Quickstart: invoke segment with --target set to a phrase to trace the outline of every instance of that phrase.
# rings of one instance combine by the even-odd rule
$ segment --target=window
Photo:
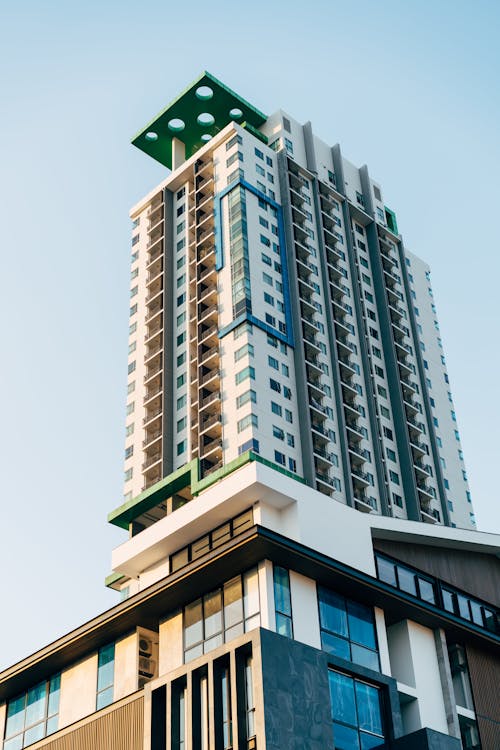
[[[436,604],[436,596],[434,583],[431,579],[406,566],[400,564],[390,559],[376,554],[377,573],[378,578],[386,583],[432,604]],[[400,496],[394,496],[400,500]]]
[[[131,425],[126,426],[126,435],[127,437],[133,434],[134,432],[134,424],[129,424]]]
[[[281,393],[281,384],[277,381],[273,379],[270,379],[270,389],[276,392]]]
[[[390,479],[394,484],[398,485],[400,484],[400,480],[398,474],[395,472],[391,470],[389,472]]]
[[[253,414],[249,414],[244,417],[237,422],[237,429],[238,433],[242,432],[249,427],[252,426],[258,427],[258,417]]]
[[[291,411],[287,409],[285,409],[285,420],[289,423],[293,423],[293,415]]]
[[[263,277],[263,281],[268,285],[273,286],[273,280],[272,276],[271,276],[265,272],[264,271],[262,275]]]
[[[265,176],[265,169],[258,164],[256,164],[256,173],[261,176]]]
[[[96,711],[109,705],[113,702],[114,670],[115,648],[115,644],[113,643],[99,649],[98,656],[97,690],[96,705]]]
[[[238,456],[250,450],[256,453],[259,453],[259,441],[253,437],[252,439],[248,440],[244,443],[238,447]]]
[[[281,417],[282,415],[282,407],[278,404],[274,402],[271,402],[271,412]]]
[[[256,148],[254,149],[255,157],[256,155],[258,159],[264,160],[264,154],[260,149]]]
[[[285,568],[278,566],[274,566],[274,593],[275,605],[276,631],[280,634],[293,639],[293,630],[290,587],[289,572]]]
[[[183,440],[177,444],[177,456],[181,455],[186,451],[187,447],[187,442],[185,439]]]
[[[178,410],[185,407],[187,403],[187,396],[184,394],[177,399],[176,406],[177,410]]]
[[[236,402],[237,408],[239,408],[245,404],[250,402],[252,403],[256,403],[256,391],[250,389],[237,397]]]
[[[272,368],[276,370],[279,370],[279,363],[277,359],[269,355],[268,356],[268,365]]]
[[[60,694],[60,673],[47,680],[42,682],[31,688],[21,695],[9,701],[6,714],[5,739],[3,746],[4,750],[17,750],[27,746],[57,731],[58,727],[59,700]]]
[[[318,586],[318,594],[322,649],[329,653],[373,670],[379,671],[379,662],[375,631],[374,617],[372,608],[344,597],[322,586]]]
[[[182,430],[186,428],[187,422],[187,417],[183,416],[180,420],[177,420],[176,429],[177,433],[181,432]]]
[[[285,436],[284,430],[281,428],[275,425],[273,425],[273,437],[283,441]]]
[[[286,464],[286,458],[284,454],[282,452],[275,450],[274,453],[274,457],[275,461],[278,465],[285,466]]]
[[[251,379],[255,379],[255,370],[253,366],[248,366],[235,374],[235,382],[237,386],[246,379],[250,378]]]
[[[364,749],[373,748],[384,745],[384,741],[380,689],[367,683],[337,671],[329,670],[329,681],[333,728],[334,742],[336,748],[354,749],[360,747]]]
[[[235,637],[260,626],[258,576],[257,569],[252,569],[242,576],[238,576],[229,581],[221,588],[215,590],[196,600],[184,608],[184,659],[186,663],[210,651]],[[229,536],[229,523],[219,528],[219,543],[223,543]]]
[[[247,355],[250,357],[254,357],[254,348],[253,344],[247,343],[240,348],[234,352],[234,361],[236,362],[243,358],[243,357]]]

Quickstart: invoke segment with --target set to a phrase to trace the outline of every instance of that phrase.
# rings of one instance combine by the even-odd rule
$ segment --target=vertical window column
[[[291,601],[289,571],[279,566],[274,566],[274,593],[275,603],[276,631],[280,634],[293,639],[293,627]]]
[[[100,648],[98,654],[97,694],[96,701],[96,711],[109,705],[113,702],[114,676],[115,644],[113,643]]]

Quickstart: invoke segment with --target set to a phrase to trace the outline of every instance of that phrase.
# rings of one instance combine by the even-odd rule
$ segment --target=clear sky
[[[3,581],[0,626],[0,668],[16,661],[115,603],[118,595],[103,588],[112,548],[124,540],[124,533],[106,524],[106,513],[120,503],[122,494],[130,258],[129,206],[165,177],[165,170],[129,144],[132,136],[205,68],[267,114],[281,107],[302,122],[310,120],[317,135],[332,144],[340,141],[345,156],[358,165],[368,163],[372,177],[381,182],[388,205],[395,209],[407,246],[431,265],[434,291],[479,529],[500,532],[498,469],[500,440],[498,307],[500,270],[498,233],[500,154],[499,142],[500,6],[496,1],[428,0],[343,0],[219,2],[44,1],[2,2],[0,30],[0,213],[2,222],[1,471],[0,559]]]

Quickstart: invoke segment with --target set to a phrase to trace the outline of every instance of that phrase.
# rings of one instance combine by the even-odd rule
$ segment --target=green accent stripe
[[[302,483],[307,484],[305,479],[270,461],[251,451],[247,451],[235,459],[201,480],[199,478],[199,459],[194,459],[190,462],[152,486],[139,495],[112,511],[108,516],[108,522],[128,530],[129,524],[141,515],[182,489],[191,486],[191,493],[193,497],[248,463],[255,461],[275,470],[284,475]]]
[[[125,575],[121,573],[114,572],[110,574],[105,578],[105,586],[110,588],[114,588],[114,585],[120,581],[126,579]]]

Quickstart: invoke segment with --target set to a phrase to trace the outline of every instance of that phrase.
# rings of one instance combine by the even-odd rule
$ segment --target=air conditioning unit
[[[139,641],[139,651],[141,656],[151,656],[153,648],[153,644],[151,640],[145,637],[140,636]]]
[[[151,678],[155,675],[156,667],[156,661],[150,658],[140,657],[139,660],[139,675]]]
[[[157,676],[158,664],[158,634],[153,631],[140,628],[137,632],[138,664],[138,686],[141,690],[147,682]]]

